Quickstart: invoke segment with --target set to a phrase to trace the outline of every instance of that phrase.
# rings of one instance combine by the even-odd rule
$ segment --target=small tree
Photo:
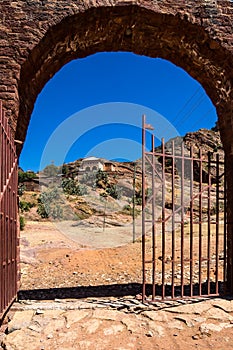
[[[43,218],[47,218],[51,216],[51,217],[56,218],[61,217],[61,212],[60,208],[56,208],[58,205],[58,201],[61,200],[61,196],[58,188],[54,188],[51,190],[49,190],[45,192],[42,192],[38,199],[38,206],[37,213]]]
[[[65,176],[69,174],[69,166],[67,164],[63,164],[62,169],[62,175],[66,175]]]
[[[19,201],[19,208],[22,213],[25,212],[31,211],[30,210],[34,205],[33,203],[25,201]]]
[[[18,195],[21,196],[22,196],[26,188],[25,185],[21,184],[18,186]]]
[[[96,174],[96,186],[100,188],[105,188],[108,183],[108,176],[105,172],[100,169],[99,169]]]
[[[59,205],[57,205],[51,209],[51,213],[50,214],[53,219],[62,219],[63,217],[63,210],[61,206]]]
[[[38,205],[37,212],[41,217],[42,218],[48,218],[49,216],[49,215],[46,209],[44,204],[43,203],[39,203]]]
[[[45,175],[49,177],[53,177],[57,175],[59,172],[59,167],[55,166],[52,162],[52,164],[46,166],[43,171]]]
[[[20,216],[20,230],[24,230],[25,226],[25,218],[22,216]]]
[[[25,172],[21,170],[19,170],[18,173],[18,180],[19,184],[21,184],[26,181],[33,179],[37,177],[36,173],[32,171],[27,171]]]
[[[120,198],[120,194],[117,190],[117,186],[113,184],[109,185],[108,185],[106,189],[106,191],[111,197],[115,199],[119,199]]]
[[[64,192],[69,195],[74,195],[81,196],[87,193],[87,190],[85,186],[84,185],[80,185],[78,182],[71,178],[66,178],[62,180],[62,184],[61,185],[63,189]]]

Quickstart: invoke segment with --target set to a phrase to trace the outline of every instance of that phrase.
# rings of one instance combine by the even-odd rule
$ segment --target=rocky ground
[[[85,301],[69,300],[59,300],[43,302],[27,301],[19,303],[15,303],[12,309],[13,315],[12,319],[8,325],[8,335],[3,338],[1,346],[5,349],[30,350],[57,349],[117,349],[121,350],[136,349],[232,349],[233,341],[232,329],[233,325],[233,301],[215,298],[202,301],[195,301],[185,304],[180,302],[158,303],[153,306],[143,305],[134,298],[95,299],[89,299]]]
[[[18,302],[14,303],[1,329],[1,348],[8,350],[15,350],[28,349],[32,350],[67,349],[138,349],[233,349],[233,300],[217,298],[169,301],[164,302],[158,301],[152,304],[141,304],[141,244],[139,239],[134,243],[130,242],[119,245],[122,236],[112,235],[116,238],[111,239],[111,247],[99,248],[94,247],[94,241],[89,240],[85,246],[67,236],[50,222],[29,222],[21,235],[21,265],[22,273],[21,288]]]

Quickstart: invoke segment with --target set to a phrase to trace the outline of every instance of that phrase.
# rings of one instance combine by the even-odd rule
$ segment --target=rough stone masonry
[[[141,55],[164,58],[183,68],[194,78],[200,82],[216,107],[218,115],[221,134],[226,155],[228,188],[228,221],[233,222],[233,117],[233,68],[233,2],[229,0],[79,0],[1,0],[0,8],[0,98],[3,102],[16,139],[24,141],[28,125],[35,101],[39,93],[47,81],[65,64],[71,60],[102,51],[129,51]],[[228,255],[228,279],[231,283],[230,287],[233,292],[233,271],[231,255],[233,257],[233,229],[231,224],[229,228]]]

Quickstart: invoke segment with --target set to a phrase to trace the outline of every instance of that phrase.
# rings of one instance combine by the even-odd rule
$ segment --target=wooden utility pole
[[[136,164],[134,161],[134,165],[133,182],[133,210],[132,214],[133,218],[133,243],[135,243],[136,235],[135,218],[135,193],[136,177]]]

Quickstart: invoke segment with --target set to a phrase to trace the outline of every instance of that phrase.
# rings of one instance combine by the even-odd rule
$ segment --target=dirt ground
[[[22,290],[28,289],[73,287],[84,286],[97,286],[106,284],[129,283],[141,283],[141,245],[140,240],[134,243],[129,243],[132,239],[132,234],[127,234],[129,229],[126,227],[124,232],[122,228],[116,228],[106,229],[104,233],[102,229],[93,229],[82,227],[76,227],[76,240],[71,239],[75,234],[75,227],[72,228],[70,234],[64,234],[67,223],[63,224],[62,231],[56,224],[49,222],[32,222],[27,223],[25,230],[21,232],[21,274],[22,272],[21,287]],[[102,245],[105,248],[98,248]],[[110,245],[110,249],[105,247]]]
[[[128,227],[108,229],[88,229],[84,227],[72,227],[71,232],[66,235],[67,223],[63,224],[62,229],[50,222],[35,222],[31,221],[26,224],[25,230],[21,232],[21,282],[20,299],[57,300],[55,298],[85,300],[89,298],[103,298],[111,300],[126,296],[140,298],[142,277],[141,250],[141,243],[139,235],[136,242],[132,244],[132,228]],[[134,346],[135,349],[233,349],[233,333],[231,327],[217,331],[207,333],[202,336],[194,336],[200,331],[197,325],[195,329],[187,327],[174,331],[173,326],[166,330],[167,337],[154,337],[150,340],[151,335],[145,337],[145,334],[137,335],[138,346]],[[124,343],[128,341],[120,337],[114,337],[114,345],[108,345],[107,349],[129,349]],[[95,342],[101,332],[97,331],[95,340],[95,333],[91,335],[92,349],[95,349]],[[166,322],[174,322],[170,317],[163,325],[166,329]],[[142,320],[138,318],[138,328]],[[80,335],[80,339],[84,340],[84,334]]]
[[[94,286],[119,284],[140,284],[142,280],[142,254],[141,231],[140,225],[136,225],[136,239],[133,244],[132,224],[119,227],[106,227],[103,231],[103,227],[87,227],[71,221],[57,222],[44,222],[28,221],[25,230],[21,232],[21,290],[71,287]],[[171,234],[166,236],[166,245],[164,252],[166,260],[164,280],[169,283],[172,269],[171,256],[172,243]],[[198,227],[194,230],[193,247],[193,256],[195,261],[193,265],[193,282],[197,284],[199,269],[198,261],[199,245]],[[157,269],[156,274],[157,283],[161,284],[162,261],[161,257],[162,249],[161,245],[162,241],[161,235],[157,235],[156,250]],[[184,257],[184,273],[185,281],[188,282],[190,245],[189,235],[185,234],[183,253]],[[180,237],[177,237],[175,253],[176,257],[176,267],[175,282],[180,283],[181,263],[181,244]],[[216,260],[214,238],[212,236],[210,270],[210,280],[215,282]],[[207,239],[203,236],[202,243],[202,254],[203,260],[202,265],[203,281],[207,273]],[[151,261],[153,252],[151,240],[147,235],[145,253],[146,261]],[[152,263],[147,263],[146,268],[147,281],[151,281],[152,271]],[[222,278],[223,270],[223,260],[220,260],[219,277]],[[221,256],[223,236],[219,236],[219,251]]]

